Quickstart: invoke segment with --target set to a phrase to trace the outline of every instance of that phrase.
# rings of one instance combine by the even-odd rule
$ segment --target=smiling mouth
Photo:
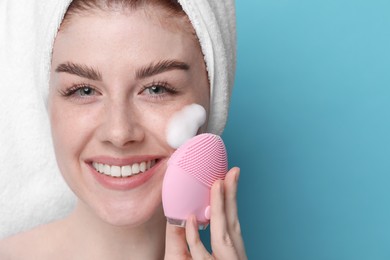
[[[143,173],[147,171],[151,168],[157,163],[157,159],[153,159],[155,160],[150,160],[123,166],[111,165],[95,162],[92,163],[93,168],[98,172],[105,175],[118,178],[123,177],[128,177]]]

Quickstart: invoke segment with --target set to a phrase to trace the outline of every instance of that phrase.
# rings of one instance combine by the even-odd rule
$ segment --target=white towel
[[[75,197],[68,188],[60,175],[56,164],[50,136],[49,122],[46,107],[51,49],[58,27],[71,0],[42,0],[38,1],[24,0],[0,0],[0,7],[0,238],[5,237],[64,216],[70,212],[75,202]],[[209,126],[209,131],[218,134],[222,133],[227,117],[231,91],[234,79],[236,53],[234,0],[180,0],[194,27],[199,38],[209,74],[211,89],[211,112]]]
[[[209,125],[209,132],[217,134],[221,134],[224,128],[227,119],[231,93],[234,82],[235,69],[236,63],[236,24],[234,0],[178,0],[189,17],[194,27],[200,42],[207,66],[209,76],[211,91],[211,107]]]
[[[50,46],[62,13],[66,7],[58,1],[0,0],[0,6],[0,237],[4,237],[63,216],[70,211],[74,202],[73,196],[62,179],[57,168],[51,143],[48,117],[43,97],[40,91],[48,86],[48,68],[44,59],[50,57]]]

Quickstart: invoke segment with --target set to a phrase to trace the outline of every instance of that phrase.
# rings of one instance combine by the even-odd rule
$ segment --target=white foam
[[[186,106],[181,110],[177,112],[173,115],[168,123],[167,128],[167,142],[171,147],[176,149],[188,140],[196,135],[200,127],[205,123],[206,119],[206,110],[201,105],[197,104],[193,104]]]

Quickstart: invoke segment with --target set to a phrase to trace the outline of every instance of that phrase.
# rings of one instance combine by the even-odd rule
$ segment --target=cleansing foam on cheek
[[[181,110],[175,113],[170,120],[168,124],[166,132],[167,136],[167,142],[172,148],[176,149],[182,145],[186,141],[196,135],[200,127],[205,123],[206,119],[206,111],[201,105],[197,104],[193,104],[186,106]]]
[[[222,140],[219,136],[207,133],[195,136],[200,126],[204,124],[205,114],[203,107],[194,104],[185,108],[174,116],[168,128],[168,143],[175,148],[179,147],[172,155],[167,163],[167,168],[163,182],[162,193],[162,201],[165,215],[169,223],[179,226],[184,227],[187,219],[191,215],[195,215],[197,220],[199,229],[204,229],[208,226],[210,218],[210,190],[212,185],[216,180],[225,178],[228,166],[226,149]]]

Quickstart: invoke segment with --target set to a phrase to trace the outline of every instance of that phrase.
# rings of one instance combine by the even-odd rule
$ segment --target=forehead
[[[168,50],[174,47],[167,44],[172,43],[180,43],[194,45],[199,45],[192,34],[185,30],[180,30],[179,27],[165,26],[169,21],[161,22],[158,9],[151,13],[140,9],[134,11],[123,13],[94,10],[94,12],[83,14],[78,14],[74,16],[66,23],[64,27],[61,27],[54,43],[62,41],[67,43],[65,44],[70,47],[77,42],[84,42],[91,45],[101,42],[119,43],[130,46],[137,47],[142,47],[141,44],[147,46],[151,45],[157,47],[154,41],[159,41],[161,47],[169,47]],[[178,18],[170,18],[169,20],[174,21]]]
[[[166,7],[161,6],[156,4],[144,4],[136,7],[132,7],[119,5],[113,5],[108,7],[104,7],[92,6],[88,8],[76,9],[71,9],[67,11],[63,20],[60,27],[59,31],[65,30],[67,26],[71,23],[77,22],[77,19],[74,19],[75,16],[83,17],[84,16],[103,16],[108,14],[117,15],[123,15],[132,16],[135,12],[139,13],[142,12],[149,20],[154,22],[158,24],[166,29],[176,32],[185,32],[193,36],[194,41],[198,41],[196,33],[187,15],[183,12],[179,12],[170,10]]]
[[[95,10],[84,13],[78,13],[71,16],[61,28],[55,40],[53,52],[53,65],[67,61],[77,62],[97,67],[103,70],[106,68],[111,71],[120,71],[125,67],[127,70],[160,60],[179,60],[192,65],[201,65],[203,71],[205,70],[203,57],[199,43],[194,35],[183,28],[170,26],[165,25],[170,21],[178,23],[180,18],[174,17],[166,19],[163,24],[162,19],[166,14],[160,9],[150,10],[138,9],[124,12]]]
[[[55,42],[68,38],[72,38],[80,40],[88,36],[90,37],[99,35],[103,41],[105,35],[107,36],[115,34],[124,36],[131,34],[134,36],[137,32],[141,37],[148,33],[157,36],[161,39],[170,37],[175,38],[179,36],[187,41],[192,40],[192,44],[197,51],[201,51],[200,45],[193,28],[186,15],[173,15],[164,8],[157,6],[149,5],[135,9],[116,9],[103,10],[96,8],[75,12],[67,13],[64,20],[61,25]],[[131,40],[135,41],[140,37],[136,37]]]

